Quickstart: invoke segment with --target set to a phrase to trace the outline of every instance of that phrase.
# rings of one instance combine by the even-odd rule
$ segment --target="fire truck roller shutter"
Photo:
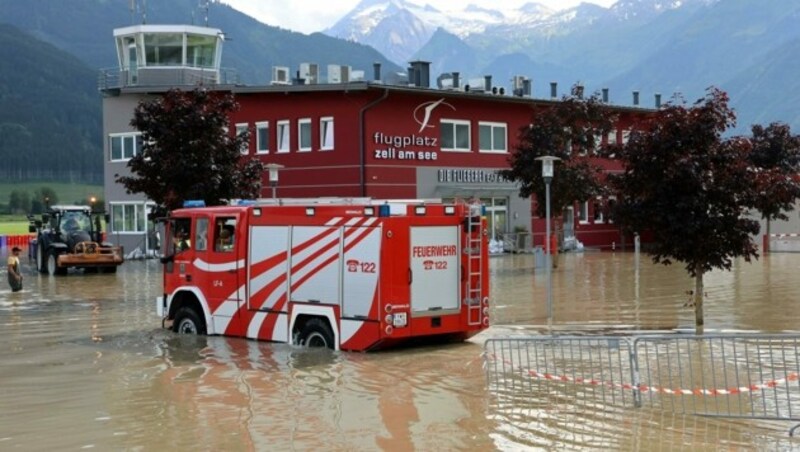
[[[292,302],[307,302],[340,305],[341,265],[342,228],[325,226],[293,226],[291,230],[291,251],[290,294]]]
[[[459,230],[458,226],[419,226],[411,228],[411,258],[410,267],[413,276],[411,286],[411,303],[412,313],[419,314],[427,312],[450,310],[455,310],[459,308]]]
[[[288,264],[289,234],[290,228],[286,226],[251,226],[249,246],[248,308],[252,310],[265,309],[278,309],[284,312],[287,310],[286,297],[288,290],[288,281],[284,278],[288,273]],[[261,325],[251,325],[252,331],[248,333],[248,337],[256,337]]]
[[[377,302],[379,276],[381,271],[380,264],[381,239],[382,235],[380,227],[345,227],[343,280],[342,317],[349,318],[365,318],[369,315],[373,302]]]

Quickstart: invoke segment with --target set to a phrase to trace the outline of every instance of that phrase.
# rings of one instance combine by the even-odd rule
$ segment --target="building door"
[[[497,240],[502,241],[504,236],[508,231],[507,221],[508,207],[508,202],[507,198],[482,198],[481,201],[486,207],[487,224],[490,240]]]

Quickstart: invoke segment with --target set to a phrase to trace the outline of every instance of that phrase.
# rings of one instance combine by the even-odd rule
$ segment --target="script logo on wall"
[[[422,103],[416,107],[413,113],[413,118],[420,126],[418,133],[423,131],[427,127],[433,128],[429,123],[433,110],[442,105],[449,107],[454,111],[456,110],[454,106],[444,101],[444,98],[435,101],[431,101]]]

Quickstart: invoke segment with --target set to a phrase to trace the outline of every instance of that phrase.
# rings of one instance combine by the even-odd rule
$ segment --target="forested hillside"
[[[0,24],[0,59],[3,63],[0,74],[0,178],[6,181],[21,180],[55,180],[94,183],[102,181],[101,99],[96,87],[96,72],[76,58],[9,25]]]
[[[101,96],[97,88],[99,69],[117,66],[113,35],[113,29],[136,24],[206,24],[206,13],[197,0],[168,0],[137,2],[138,8],[132,13],[130,0],[0,0],[0,159],[0,178],[7,180],[45,180],[102,183],[103,152]],[[222,29],[228,38],[224,47],[222,65],[239,73],[239,82],[247,84],[266,84],[271,76],[271,66],[288,66],[294,70],[303,62],[317,63],[322,67],[333,63],[350,65],[355,69],[371,70],[373,62],[382,62],[387,71],[400,69],[370,47],[329,37],[318,33],[309,36],[262,24],[224,4],[211,2],[208,11],[208,25]]]

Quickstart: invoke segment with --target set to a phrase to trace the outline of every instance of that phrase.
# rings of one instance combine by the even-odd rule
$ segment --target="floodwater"
[[[544,393],[536,402],[522,398],[500,404],[487,388],[481,347],[486,338],[547,333],[547,279],[530,254],[491,258],[493,327],[466,343],[362,354],[300,349],[287,345],[217,337],[180,337],[161,329],[153,301],[160,292],[160,265],[154,261],[127,261],[116,275],[70,273],[66,278],[36,275],[27,264],[24,292],[12,294],[5,284],[0,290],[0,450],[257,450],[614,450],[800,450],[800,440],[786,435],[792,424],[720,419],[599,406],[578,411],[562,409]],[[693,282],[680,266],[653,265],[645,255],[638,261],[632,253],[563,254],[552,276],[553,328],[560,331],[667,330],[693,327],[693,310],[683,306]],[[753,263],[735,262],[732,272],[715,272],[706,277],[706,330],[742,330],[766,332],[798,332],[798,317],[800,254],[773,254]]]

